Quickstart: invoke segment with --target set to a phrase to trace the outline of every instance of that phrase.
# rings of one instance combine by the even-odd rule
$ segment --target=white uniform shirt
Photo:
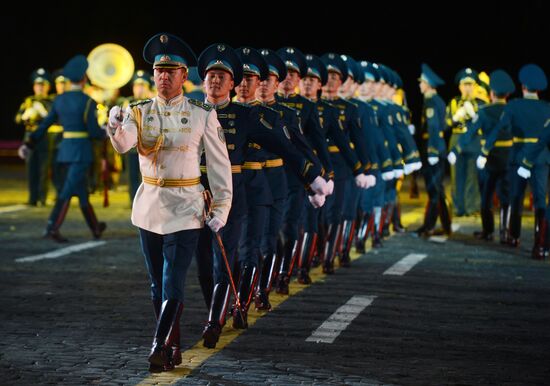
[[[125,111],[122,127],[113,134],[109,133],[112,144],[117,152],[124,153],[138,145],[138,132],[141,131],[141,148],[152,148],[162,140],[162,144],[157,151],[147,155],[138,147],[141,174],[144,178],[153,179],[161,184],[166,180],[195,180],[201,176],[200,169],[201,153],[205,152],[209,184],[213,195],[212,214],[226,223],[232,200],[232,174],[223,132],[215,110],[198,101],[188,99],[182,94],[168,101],[158,96],[133,106],[129,106]],[[142,182],[134,199],[131,218],[133,225],[161,235],[188,229],[200,228],[204,226],[204,208],[203,187],[200,183],[190,186],[168,187]]]

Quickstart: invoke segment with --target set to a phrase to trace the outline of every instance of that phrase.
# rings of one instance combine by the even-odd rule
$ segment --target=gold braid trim
[[[136,123],[137,129],[137,149],[139,153],[144,156],[148,156],[154,153],[152,164],[156,167],[159,152],[163,145],[164,139],[164,135],[162,134],[158,136],[156,142],[152,147],[147,147],[143,144],[142,139],[142,113],[140,109],[135,105],[132,109]]]

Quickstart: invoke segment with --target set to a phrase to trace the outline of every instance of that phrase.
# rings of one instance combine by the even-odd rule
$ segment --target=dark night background
[[[489,72],[497,68],[505,68],[516,80],[518,70],[524,63],[535,62],[550,74],[550,7],[544,0],[508,3],[493,1],[476,4],[472,2],[422,3],[407,5],[387,1],[374,3],[336,2],[324,7],[317,5],[308,6],[285,3],[262,3],[261,8],[270,7],[272,13],[259,12],[252,1],[244,4],[226,3],[209,6],[185,2],[162,2],[158,1],[148,2],[149,7],[131,2],[47,4],[25,7],[12,14],[4,13],[3,34],[5,42],[3,99],[1,117],[0,139],[21,139],[23,130],[12,122],[17,109],[25,97],[33,92],[28,76],[35,68],[44,67],[51,71],[61,67],[69,58],[78,53],[87,54],[97,45],[110,42],[122,45],[132,53],[137,68],[150,68],[141,57],[142,46],[152,34],[164,31],[179,35],[198,53],[213,42],[224,42],[235,47],[246,45],[276,49],[284,45],[296,46],[306,53],[322,54],[329,51],[350,55],[356,59],[385,63],[399,72],[404,80],[408,100],[416,120],[421,104],[417,81],[421,62],[426,62],[448,82],[439,92],[446,101],[459,92],[453,80],[456,71],[467,66]],[[121,91],[124,96],[131,92],[128,86]],[[8,22],[16,28],[6,28]]]

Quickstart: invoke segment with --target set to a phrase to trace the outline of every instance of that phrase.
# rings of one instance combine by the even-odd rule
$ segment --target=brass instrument
[[[111,43],[107,43],[98,46],[93,49],[88,56],[89,68],[88,66],[87,74],[92,84],[106,90],[111,90],[121,88],[132,79],[134,72],[134,62],[130,53],[123,47],[117,44]]]

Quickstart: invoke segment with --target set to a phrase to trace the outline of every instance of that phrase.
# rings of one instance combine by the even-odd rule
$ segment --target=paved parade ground
[[[111,207],[101,208],[101,194],[91,195],[98,217],[109,225],[102,241],[92,241],[75,199],[61,231],[71,241],[63,246],[41,238],[50,208],[27,208],[22,168],[2,168],[0,202],[0,385],[33,385],[52,384],[75,385],[196,384],[203,385],[309,384],[393,385],[550,385],[550,262],[529,259],[532,242],[532,213],[526,213],[521,248],[513,249],[491,242],[475,241],[471,235],[479,226],[479,217],[456,218],[451,239],[420,240],[411,233],[394,235],[384,242],[384,247],[356,257],[350,268],[340,268],[330,277],[315,269],[313,285],[304,286],[292,282],[290,297],[271,294],[275,309],[268,313],[250,312],[250,329],[236,332],[229,321],[216,350],[202,348],[201,332],[208,315],[199,287],[195,262],[188,275],[185,306],[181,320],[184,363],[171,372],[149,375],[147,359],[155,326],[153,308],[149,299],[148,279],[136,232],[129,220],[130,210],[125,190],[111,192]],[[404,190],[403,221],[411,230],[420,225],[425,197],[412,201]]]

